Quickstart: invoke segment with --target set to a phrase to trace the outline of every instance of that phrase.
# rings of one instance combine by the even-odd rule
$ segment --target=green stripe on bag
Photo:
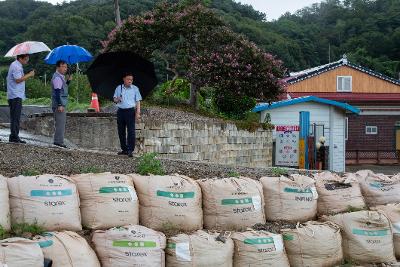
[[[224,205],[238,205],[247,204],[251,204],[253,203],[252,198],[241,198],[239,199],[222,199],[221,204]]]
[[[186,198],[194,198],[195,193],[193,192],[171,192],[158,190],[157,192],[157,196],[171,198],[183,199]]]
[[[123,187],[119,186],[117,187],[102,187],[99,189],[99,193],[124,193],[129,192],[129,188],[127,187]]]
[[[274,242],[273,238],[269,237],[265,237],[267,238],[259,238],[249,239],[245,239],[244,242],[246,244],[254,245],[263,244],[273,244]]]
[[[114,240],[112,246],[115,247],[122,247],[139,248],[152,248],[156,247],[156,242],[152,241],[144,241],[126,240],[116,240],[115,242]]]
[[[371,236],[384,236],[388,235],[388,230],[368,230],[356,229],[352,229],[352,233],[356,235]]]
[[[303,189],[293,188],[286,187],[285,189],[284,187],[284,192],[291,193],[311,193],[312,195],[312,192],[310,188]]]

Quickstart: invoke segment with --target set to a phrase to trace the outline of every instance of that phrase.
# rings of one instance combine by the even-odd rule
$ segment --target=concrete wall
[[[36,113],[38,113],[51,112],[51,108],[48,106],[28,105],[23,105],[21,116],[21,120],[23,121],[27,119],[30,116]],[[9,106],[7,105],[0,105],[0,123],[10,123]]]
[[[251,132],[237,129],[236,125],[227,123],[195,122],[179,122],[145,121],[136,125],[136,153],[158,152],[164,158],[200,161],[209,161],[216,163],[249,167],[267,167],[272,166],[272,133],[261,129]],[[67,139],[80,147],[91,149],[110,150],[115,151],[119,150],[119,142],[117,132],[116,118],[112,116],[108,117],[88,117],[71,116],[67,117],[66,135]],[[53,135],[53,119],[50,115],[40,117],[34,117],[23,123],[23,128],[32,133],[49,136]]]

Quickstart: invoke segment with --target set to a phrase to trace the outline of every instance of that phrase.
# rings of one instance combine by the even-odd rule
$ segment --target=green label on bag
[[[312,194],[312,192],[310,188],[300,189],[296,188],[292,188],[286,187],[285,189],[284,187],[284,192],[291,193],[308,193]]]
[[[176,247],[176,243],[168,243],[167,246],[167,248],[171,249],[175,249]]]
[[[371,236],[384,236],[388,235],[388,230],[368,230],[356,229],[352,229],[352,233],[356,235]]]
[[[190,198],[194,198],[195,193],[193,192],[172,192],[162,191],[158,190],[157,192],[157,196],[171,198],[179,199]]]
[[[236,205],[247,204],[251,204],[253,203],[252,198],[241,198],[239,199],[222,199],[221,204],[224,205]]]
[[[294,240],[294,236],[289,234],[283,234],[283,240],[288,241],[293,241]]]
[[[30,195],[34,197],[54,197],[67,196],[72,195],[72,190],[70,189],[67,189],[63,190],[31,190],[31,191]]]
[[[254,245],[263,244],[273,244],[274,242],[273,238],[269,237],[265,238],[259,238],[249,239],[245,239],[244,242],[246,244]]]
[[[41,241],[38,243],[41,248],[44,248],[49,247],[53,245],[53,241],[51,240],[47,240],[45,241]]]
[[[385,185],[379,182],[371,182],[369,185],[372,187],[377,188],[381,188],[385,186]]]
[[[156,247],[156,242],[152,241],[143,241],[125,240],[116,240],[118,241],[113,241],[113,244],[111,244],[115,247],[122,247],[139,248],[152,248]]]
[[[129,188],[128,187],[124,187],[118,186],[116,187],[102,187],[99,189],[99,193],[124,193],[129,192]]]

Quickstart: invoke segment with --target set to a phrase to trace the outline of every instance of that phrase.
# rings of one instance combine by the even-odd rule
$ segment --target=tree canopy
[[[399,79],[400,65],[400,6],[398,0],[326,0],[319,4],[315,4],[304,8],[292,14],[285,14],[275,21],[267,21],[269,15],[254,10],[252,7],[229,0],[206,0],[205,3],[216,12],[222,16],[224,22],[228,24],[235,32],[244,34],[261,48],[282,60],[285,67],[292,71],[296,71],[337,60],[346,53],[351,61]],[[79,0],[57,5],[31,0],[7,0],[0,2],[0,53],[4,54],[16,43],[24,40],[33,39],[43,41],[51,47],[67,43],[82,45],[94,54],[99,53],[102,48],[100,41],[106,39],[108,34],[115,26],[112,0]],[[154,8],[159,1],[149,0],[120,0],[121,19],[127,19],[129,15],[138,15]],[[177,2],[177,0],[171,0],[168,2]],[[1,58],[0,63],[5,59]]]
[[[166,3],[159,4],[155,9],[140,16],[130,17],[111,32],[107,40],[103,43],[105,51],[133,51],[149,59],[156,59],[160,57],[165,60],[167,68],[175,73],[175,78],[184,77],[190,80],[193,88],[208,86],[216,89],[216,103],[220,111],[227,113],[234,113],[239,116],[254,107],[256,98],[266,101],[275,100],[282,91],[282,84],[278,81],[283,77],[284,71],[281,61],[275,60],[273,56],[264,52],[244,36],[234,32],[227,27],[215,12],[196,1],[185,3],[170,4]],[[235,103],[242,103],[244,98],[249,100],[239,108]],[[190,104],[195,105],[195,100]]]

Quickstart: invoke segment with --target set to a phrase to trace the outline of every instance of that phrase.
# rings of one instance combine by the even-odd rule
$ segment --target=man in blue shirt
[[[26,99],[25,92],[25,81],[29,78],[34,76],[36,74],[32,69],[28,74],[24,75],[23,66],[27,64],[29,60],[29,55],[26,54],[22,55],[18,55],[17,58],[10,66],[7,77],[7,97],[10,110],[10,131],[9,142],[20,143],[27,143],[20,139],[19,136],[20,120],[22,108],[22,101]]]
[[[117,115],[118,134],[120,139],[121,151],[117,153],[120,155],[128,155],[129,157],[133,157],[133,152],[135,148],[135,119],[140,121],[140,102],[142,98],[138,88],[133,84],[133,74],[129,73],[125,73],[123,76],[123,84],[119,85],[115,90],[114,96],[113,100],[118,108]]]

